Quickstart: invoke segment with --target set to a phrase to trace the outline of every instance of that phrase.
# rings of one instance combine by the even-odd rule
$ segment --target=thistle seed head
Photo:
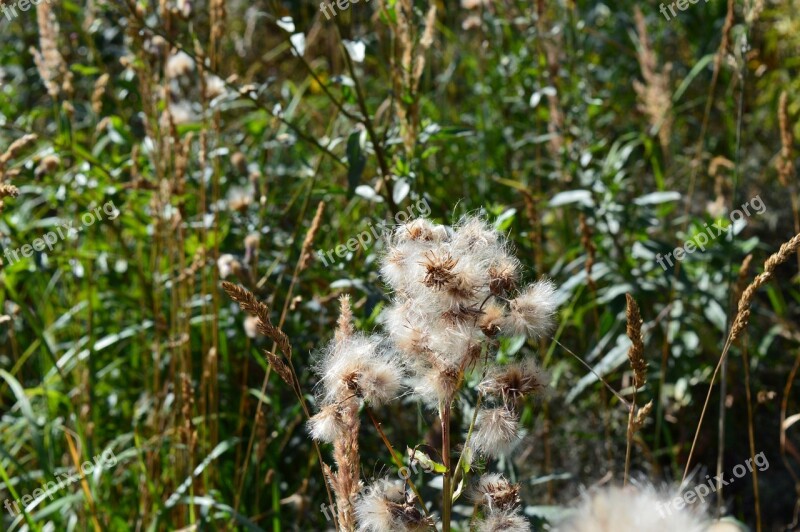
[[[493,458],[509,454],[518,440],[518,417],[505,407],[482,409],[478,414],[472,438],[472,444],[477,451],[484,455]]]

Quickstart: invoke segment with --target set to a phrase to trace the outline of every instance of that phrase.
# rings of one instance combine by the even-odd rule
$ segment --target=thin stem
[[[476,421],[480,406],[482,402],[483,395],[479,394],[475,405],[473,414],[468,431],[464,446],[454,469],[453,484],[455,487],[460,480],[462,473],[461,465],[465,455],[468,451],[470,441]]]
[[[634,422],[636,399],[636,390],[634,389],[632,400],[629,406],[629,411],[626,440],[626,453],[623,482],[623,486],[627,485],[629,477],[630,465],[634,432]]]
[[[719,360],[716,366],[710,382],[706,398],[703,406],[698,424],[689,453],[681,482],[685,481],[688,474],[692,458],[707,409],[713,389],[714,383],[725,358],[726,358],[732,342],[730,332]]]
[[[450,401],[447,400],[440,412],[442,435],[442,458],[445,469],[443,481],[442,523],[442,532],[450,532],[451,526],[452,486],[452,473],[450,457],[450,428],[451,406]]]
[[[380,192],[381,183],[386,183],[386,192],[385,197],[391,214],[397,213],[397,207],[394,201],[391,190],[389,190],[389,183],[391,175],[384,150],[380,137],[378,136],[372,123],[364,94],[352,61],[348,51],[345,48],[343,56],[348,69],[355,86],[355,92],[358,105],[363,118],[362,122],[372,143],[382,175],[382,180],[375,187],[376,192]],[[343,46],[341,34],[337,23],[336,28],[339,39]]]
[[[790,527],[796,525],[798,521],[798,512],[800,512],[800,479],[786,455],[786,424],[785,424],[787,408],[792,386],[800,366],[800,351],[798,351],[794,364],[789,373],[781,401],[780,414],[780,450],[782,460],[787,470],[790,474],[795,484],[795,488],[798,499],[795,505],[795,509],[794,520]]]
[[[717,425],[718,429],[717,448],[716,472],[717,478],[722,478],[721,476],[724,472],[725,430],[726,401],[727,391],[728,358],[726,357],[722,364],[720,376],[720,382],[718,406],[718,416]],[[717,490],[718,494],[716,504],[716,518],[720,519],[722,515],[724,498],[723,493],[723,487],[722,483]]]
[[[369,407],[365,405],[365,411],[371,420],[377,431],[391,455],[393,460],[398,467],[403,467],[403,463],[401,458],[394,449],[384,432],[381,423],[377,421]],[[429,517],[429,512],[417,488],[409,476],[409,478],[405,480],[415,495],[425,515]]]
[[[319,77],[305,58],[295,46],[291,39],[287,39],[286,41],[300,60],[306,70],[337,109],[348,118],[357,122],[361,122],[362,119],[348,111],[341,102],[334,97],[327,85]]]
[[[604,379],[598,374],[595,371],[591,366],[580,357],[553,337],[552,338],[553,342],[562,348],[575,358],[580,362],[606,386],[626,408],[630,409],[630,403],[616,390]]]
[[[748,435],[751,458],[755,462],[755,441],[753,419],[753,410],[751,390],[749,362],[747,344],[747,334],[743,338],[742,349],[743,365],[745,380],[748,420]],[[760,498],[758,482],[758,468],[754,468],[752,477],[754,493],[754,500],[756,519],[756,526],[757,532],[762,532],[760,504]]]

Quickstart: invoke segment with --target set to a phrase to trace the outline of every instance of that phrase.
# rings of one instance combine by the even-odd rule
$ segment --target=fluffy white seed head
[[[393,240],[398,243],[411,241],[436,243],[444,241],[448,238],[448,232],[443,226],[435,224],[424,218],[418,218],[400,225],[394,230],[393,236]]]
[[[402,384],[403,375],[400,367],[389,359],[386,358],[363,368],[357,379],[356,383],[359,395],[373,405],[378,406],[397,398]]]
[[[381,265],[381,274],[383,278],[393,291],[399,294],[404,295],[413,290],[417,289],[424,273],[421,263],[421,257],[424,252],[430,249],[431,244],[417,241],[406,241],[390,245]]]
[[[472,437],[472,445],[477,452],[493,458],[509,454],[519,439],[518,431],[519,423],[515,414],[504,407],[483,409],[478,414]]]
[[[206,74],[206,82],[205,89],[207,98],[213,99],[226,93],[226,87],[225,83],[222,79],[215,75],[210,75]]]
[[[394,354],[382,345],[380,337],[354,333],[331,343],[324,352],[317,369],[321,377],[322,399],[323,404],[331,404],[345,399],[351,396],[357,396],[377,405],[398,396],[403,376],[402,368],[397,362],[392,360]]]
[[[420,359],[426,351],[430,349],[430,319],[411,299],[404,302],[396,302],[383,314],[384,326],[396,348],[409,357],[412,361]]]
[[[474,360],[479,354],[485,338],[478,328],[462,322],[458,322],[451,324],[444,323],[430,329],[430,344],[441,357],[449,363],[457,366],[466,360]]]
[[[502,511],[498,512],[492,512],[477,524],[477,532],[527,532],[531,530],[530,526],[526,519],[517,511]]]
[[[625,531],[650,532],[674,531],[689,532],[705,532],[708,528],[709,523],[702,514],[692,512],[684,507],[681,511],[671,505],[672,497],[660,496],[654,488],[629,486],[624,488],[614,487],[597,491],[586,498],[572,517],[558,524],[555,529],[559,532],[612,532]]]
[[[478,217],[466,217],[459,222],[452,238],[453,249],[460,255],[465,254],[477,255],[481,258],[494,255],[498,251],[503,248],[504,244],[502,239],[502,235],[495,229],[491,225],[488,221]]]
[[[540,280],[528,286],[515,298],[510,301],[508,314],[502,322],[501,329],[508,334],[520,334],[535,338],[540,337],[548,333],[552,327],[557,306],[555,295],[555,286],[550,280]]]
[[[413,498],[406,495],[402,482],[385,479],[380,479],[366,488],[355,503],[355,511],[359,532],[383,532],[387,531],[410,532],[429,530],[432,524],[430,520],[426,518],[416,506]]]
[[[441,369],[432,367],[424,370],[420,370],[411,380],[414,395],[428,407],[435,410],[443,402],[447,402],[452,400],[455,394],[461,376],[458,368],[451,366],[445,366]]]
[[[314,440],[329,443],[333,442],[342,436],[343,426],[338,405],[333,404],[323,407],[321,411],[309,419],[307,426],[309,433]]]
[[[515,258],[508,255],[501,255],[493,259],[488,269],[489,285],[489,291],[496,296],[504,296],[515,289],[519,280],[520,270],[520,262]]]
[[[430,406],[437,406],[441,401],[453,397],[462,375],[479,362],[488,340],[502,334],[522,334],[533,336],[544,334],[551,325],[556,308],[553,283],[546,281],[537,282],[518,292],[521,264],[509,251],[510,246],[504,236],[485,220],[477,217],[465,217],[451,230],[420,218],[399,226],[391,236],[387,253],[382,262],[382,276],[395,292],[395,301],[382,317],[382,321],[410,376],[415,394]],[[515,401],[520,395],[512,382],[507,391]],[[507,299],[512,292],[518,295],[515,299]],[[523,396],[528,391],[522,382]]]
[[[472,491],[471,497],[474,502],[487,507],[492,512],[512,510],[518,506],[520,502],[519,491],[519,485],[512,484],[501,475],[496,474],[485,474],[481,476]]]
[[[380,532],[386,530],[392,530],[393,518],[390,504],[399,504],[404,498],[404,492],[400,481],[390,481],[386,479],[379,479],[364,490],[355,503],[355,512],[360,532]]]
[[[502,366],[497,366],[490,369],[486,378],[479,384],[479,390],[485,394],[501,400],[509,407],[513,407],[526,396],[541,393],[547,385],[547,374],[531,359]]]
[[[443,243],[435,248],[427,251],[421,256],[420,261],[424,274],[418,287],[420,290],[429,292],[440,300],[438,304],[444,311],[458,304],[465,305],[478,305],[485,295],[489,280],[487,266],[473,254],[457,254],[451,244]]]
[[[494,302],[491,302],[483,306],[483,313],[478,321],[478,325],[485,336],[492,338],[500,334],[502,325],[506,315],[506,309],[501,305]]]

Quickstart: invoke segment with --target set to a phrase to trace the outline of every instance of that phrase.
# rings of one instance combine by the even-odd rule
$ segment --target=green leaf
[[[195,478],[199,476],[212,462],[227,451],[234,447],[239,440],[238,438],[232,438],[219,443],[209,454],[194,470],[191,475],[186,478],[170,496],[166,501],[164,505],[164,510],[171,508],[179,502],[192,484]]]
[[[549,205],[552,207],[560,206],[575,203],[580,203],[589,206],[593,205],[592,193],[588,190],[580,190],[570,190],[556,194],[550,201]]]
[[[97,75],[101,72],[99,68],[92,66],[85,65],[79,64],[74,64],[70,66],[70,70],[80,75],[88,77]]]
[[[694,79],[711,61],[715,54],[708,54],[699,60],[694,66],[673,95],[672,102],[678,102],[683,94]]]
[[[272,401],[270,397],[258,390],[254,388],[249,388],[248,391],[249,393],[259,399],[262,403],[267,404],[272,404]]]
[[[674,191],[664,191],[662,192],[655,192],[644,195],[635,199],[634,202],[637,205],[654,205],[679,200],[681,197],[681,193]]]
[[[364,146],[366,139],[366,130],[357,130],[350,134],[348,139],[346,152],[349,165],[348,176],[349,194],[352,196],[356,188],[360,183],[366,164],[366,158],[364,154]]]
[[[444,465],[433,460],[425,453],[416,449],[413,450],[408,447],[407,452],[411,458],[411,460],[415,460],[421,464],[424,469],[438,473],[444,473],[448,470]]]
[[[9,373],[5,370],[0,369],[0,378],[3,378],[8,384],[16,398],[22,412],[25,417],[32,425],[37,426],[36,420],[29,400],[22,385]]]

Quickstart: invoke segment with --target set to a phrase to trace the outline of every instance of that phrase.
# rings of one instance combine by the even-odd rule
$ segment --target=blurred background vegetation
[[[547,397],[524,411],[525,437],[514,457],[498,467],[522,486],[527,516],[539,523],[591,487],[621,481],[628,413],[571,351],[624,395],[632,391],[625,333],[625,292],[632,293],[642,309],[649,380],[636,402],[654,401],[653,413],[635,440],[632,471],[655,482],[680,482],[737,297],[779,245],[800,231],[793,137],[800,137],[799,1],[698,2],[667,22],[654,3],[503,0],[424,1],[364,0],[327,20],[315,2],[53,0],[0,21],[0,152],[25,134],[38,135],[8,160],[2,182],[19,187],[18,198],[7,197],[0,220],[0,246],[15,249],[111,201],[120,213],[13,264],[5,256],[0,279],[0,499],[17,499],[110,448],[119,464],[54,493],[17,518],[2,510],[2,528],[135,530],[214,529],[317,530],[327,526],[319,505],[327,500],[316,453],[305,435],[303,410],[263,357],[267,344],[220,289],[221,277],[247,286],[268,304],[293,343],[296,367],[311,399],[313,352],[332,336],[340,293],[352,294],[359,328],[372,331],[388,298],[377,272],[378,242],[326,265],[312,251],[334,249],[424,198],[438,223],[453,223],[466,213],[483,213],[512,239],[531,280],[545,275],[558,283],[561,306],[555,340],[505,342],[499,356],[536,355],[553,379]],[[795,378],[800,358],[798,260],[785,263],[754,301],[748,334],[733,349],[714,387],[690,467],[699,482],[764,451],[769,469],[727,486],[710,512],[727,512],[754,529],[779,530],[798,528],[800,425],[791,423],[800,406]],[[713,223],[729,224],[729,213],[758,195],[767,208],[666,272],[656,261]],[[410,403],[380,409],[389,437],[401,450],[407,436],[430,424],[431,414]],[[363,471],[377,473],[391,466],[374,427],[363,425]],[[308,257],[302,247],[321,201],[324,208]],[[746,255],[753,254],[749,271],[739,272]]]

